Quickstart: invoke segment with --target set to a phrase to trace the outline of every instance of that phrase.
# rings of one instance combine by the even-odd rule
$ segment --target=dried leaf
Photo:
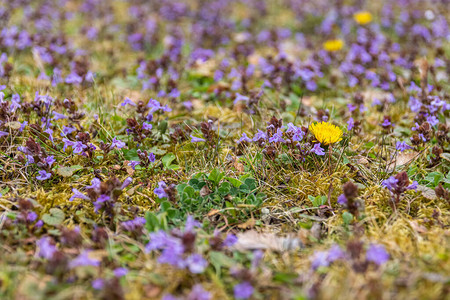
[[[242,229],[251,228],[255,226],[256,222],[254,218],[251,218],[249,219],[245,222],[242,224],[238,225],[238,227]]]
[[[21,128],[21,123],[16,121],[11,121],[13,122],[8,122],[4,124],[5,126],[11,128],[9,129],[17,130]]]
[[[426,233],[428,232],[427,228],[422,225],[418,224],[417,221],[411,221],[409,222],[412,228],[418,233]]]
[[[297,249],[303,247],[303,244],[299,238],[295,237],[280,237],[273,233],[259,233],[252,230],[237,234],[238,239],[237,243],[233,247],[234,249],[239,251],[252,250],[271,250],[280,252],[292,250]]]
[[[210,217],[214,215],[215,215],[220,212],[218,209],[212,209],[208,212],[207,216]]]
[[[421,192],[422,194],[426,199],[433,200],[437,199],[437,197],[435,191],[435,190],[425,186],[421,185],[419,185],[417,189],[417,190]]]
[[[205,187],[204,185],[200,191],[200,196],[203,197],[204,197],[212,193],[212,192],[206,184]]]
[[[236,159],[233,164],[236,169],[239,173],[243,173],[244,171],[244,165],[238,161]]]
[[[408,164],[415,160],[418,157],[419,153],[417,152],[401,152],[396,158],[389,166],[388,170],[391,172],[393,171],[395,167],[407,165]]]
[[[446,152],[442,153],[441,152],[440,157],[448,161],[450,161],[450,154],[448,153],[444,153]]]
[[[56,172],[59,175],[65,177],[71,177],[75,171],[76,172],[78,170],[83,168],[82,166],[76,165],[74,166],[67,167],[63,166],[59,167]]]

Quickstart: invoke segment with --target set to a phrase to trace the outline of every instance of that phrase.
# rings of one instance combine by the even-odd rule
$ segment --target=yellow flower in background
[[[354,19],[358,24],[363,25],[367,24],[371,22],[373,18],[371,13],[367,11],[362,11],[355,13],[353,16]]]
[[[323,48],[327,51],[332,52],[338,51],[342,49],[344,45],[344,42],[340,39],[334,39],[332,40],[328,40],[323,44]]]
[[[309,129],[315,137],[317,141],[318,141],[323,145],[333,144],[342,140],[342,136],[343,134],[342,130],[338,127],[332,124],[325,122],[322,122],[318,123],[314,123],[309,126]]]

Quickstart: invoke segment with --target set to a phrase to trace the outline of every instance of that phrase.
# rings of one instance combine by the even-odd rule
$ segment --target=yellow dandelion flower
[[[332,124],[325,122],[321,122],[319,123],[314,123],[309,126],[309,130],[312,132],[318,142],[319,141],[322,145],[326,145],[333,144],[342,140],[342,136],[343,134],[342,130],[338,127]]]
[[[358,24],[363,25],[367,24],[371,22],[373,18],[371,13],[367,11],[362,11],[355,13],[353,16],[354,19]]]
[[[344,45],[344,42],[340,39],[334,39],[332,40],[328,40],[323,44],[323,48],[327,51],[332,52],[338,51],[342,49]]]

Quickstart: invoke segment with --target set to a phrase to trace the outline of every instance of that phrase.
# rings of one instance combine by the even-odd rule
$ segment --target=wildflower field
[[[162,299],[167,300],[254,299],[450,299],[450,2],[446,0],[393,0],[373,1],[329,0],[0,0],[0,299]]]

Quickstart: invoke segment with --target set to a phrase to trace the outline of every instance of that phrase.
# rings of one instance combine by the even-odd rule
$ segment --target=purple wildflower
[[[286,143],[286,139],[285,141],[282,137],[283,132],[282,132],[281,128],[278,128],[277,131],[269,140],[270,143]]]
[[[90,200],[90,198],[82,193],[78,190],[74,188],[73,187],[72,192],[75,194],[70,197],[69,201],[73,201],[75,199],[79,199]]]
[[[80,254],[69,263],[69,268],[74,268],[82,266],[98,266],[100,265],[100,261],[96,259],[92,258],[89,257],[89,250],[83,250]]]
[[[152,129],[152,124],[148,123],[149,122],[144,122],[142,126],[142,129],[147,131],[151,131]]]
[[[134,171],[135,169],[135,167],[140,164],[140,161],[131,161],[128,163],[128,167],[129,165]]]
[[[100,183],[101,183],[100,179],[96,178],[94,178],[91,180],[91,184],[90,186],[86,186],[86,189],[99,189],[100,187]]]
[[[391,191],[395,189],[397,185],[398,181],[394,176],[392,176],[382,182],[382,186],[383,186],[390,190]]]
[[[311,268],[314,270],[315,270],[320,267],[328,267],[330,263],[328,259],[328,255],[327,251],[317,251],[319,252],[315,252],[312,258]]]
[[[63,126],[63,130],[62,131],[61,136],[66,136],[70,134],[75,131],[76,131],[76,128],[75,128],[71,126]],[[63,140],[64,142],[64,139]]]
[[[389,260],[389,255],[385,249],[383,245],[371,244],[368,249],[366,253],[366,259],[369,261],[373,262],[378,265],[382,265],[383,264]]]
[[[82,141],[78,141],[74,143],[72,141],[72,145],[73,153],[75,153],[79,154],[83,152],[83,151],[88,147],[81,142]]]
[[[418,182],[417,181],[413,181],[413,183],[408,186],[407,187],[408,190],[417,190],[418,186]]]
[[[196,137],[191,134],[190,136],[191,138],[191,143],[204,142],[205,142],[205,139],[200,138]]]
[[[94,206],[94,211],[97,213],[104,205],[104,203],[110,201],[110,196],[103,194],[101,194],[93,204]]]
[[[247,135],[246,133],[243,133],[241,138],[239,139],[237,143],[239,144],[240,143],[245,142],[250,143],[251,141],[251,140]]]
[[[208,264],[208,263],[200,254],[194,253],[187,258],[186,261],[187,266],[191,273],[198,274],[203,273]]]
[[[338,204],[342,205],[346,205],[348,200],[347,199],[344,194],[340,194],[342,195],[338,196],[337,203],[338,201]]]
[[[249,99],[249,97],[248,96],[244,96],[239,93],[236,93],[236,97],[233,103],[234,105],[238,103],[240,101],[248,101]]]
[[[122,190],[128,186],[130,183],[131,185],[131,183],[133,179],[131,177],[127,177],[122,184],[120,189]]]
[[[127,275],[128,271],[128,269],[121,267],[120,268],[116,268],[113,272],[116,277],[122,277],[126,275]]]
[[[347,125],[347,130],[350,131],[352,130],[355,124],[354,120],[351,116],[347,122],[348,126]]]
[[[195,227],[201,227],[201,223],[193,218],[191,215],[188,215],[187,218],[185,225],[185,232],[192,232]]]
[[[211,293],[208,292],[204,290],[202,286],[199,284],[197,284],[193,286],[192,290],[188,296],[187,295],[187,300],[210,300],[211,298]]]
[[[179,298],[174,296],[170,294],[167,294],[163,296],[161,300],[180,300]]]
[[[54,158],[54,156],[49,156],[45,158],[45,161],[50,168],[54,162],[56,162],[56,160]]]
[[[330,263],[340,259],[344,259],[346,257],[345,253],[341,248],[339,245],[335,244],[329,249],[327,258]]]
[[[104,280],[102,278],[98,278],[98,279],[93,280],[91,284],[93,289],[97,290],[101,290],[103,288],[104,284]]]
[[[223,242],[223,246],[228,247],[230,247],[237,243],[238,239],[234,234],[228,234],[224,240]]]
[[[27,221],[30,222],[34,222],[37,218],[38,217],[36,213],[34,211],[30,211],[29,213],[28,211],[27,217]]]
[[[255,142],[261,140],[259,139],[267,140],[268,138],[266,133],[260,130],[258,130],[258,131],[253,138],[254,143]]]
[[[36,244],[39,248],[38,256],[46,259],[50,259],[52,258],[54,253],[57,251],[56,246],[50,243],[50,238],[48,237],[42,237],[41,239],[37,240]]]
[[[315,153],[317,155],[322,156],[320,155],[325,155],[324,149],[320,147],[321,145],[320,143],[316,143],[310,151],[310,153]]]
[[[146,221],[145,220],[143,217],[136,217],[135,219],[122,222],[121,225],[124,229],[131,232],[136,230],[142,228]]]
[[[42,170],[38,171],[39,175],[35,177],[39,180],[42,181],[46,180],[50,178],[52,174],[45,171],[45,170]]]
[[[136,106],[136,105],[130,98],[126,97],[120,105],[123,107],[127,105]]]
[[[404,142],[397,141],[396,144],[396,150],[400,151],[401,152],[406,151],[404,150],[412,149],[412,147],[407,144],[403,141]]]
[[[125,147],[125,143],[119,140],[115,137],[114,137],[111,143],[110,148],[110,149],[114,149],[115,148],[120,149],[124,147]]]
[[[66,118],[68,117],[63,114],[59,113],[55,111],[51,112],[53,113],[53,118],[51,119],[55,120],[64,119],[68,119]]]
[[[166,187],[167,189],[167,184],[165,182],[161,181],[158,184],[158,188],[155,188],[154,192],[160,199],[168,197],[167,193],[165,191]]]
[[[247,281],[242,282],[242,283],[235,285],[233,289],[235,298],[240,299],[247,299],[251,297],[254,291],[254,287]]]

